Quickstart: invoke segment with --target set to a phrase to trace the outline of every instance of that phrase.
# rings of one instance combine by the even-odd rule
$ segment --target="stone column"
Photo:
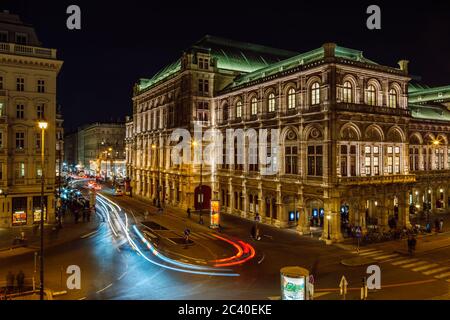
[[[399,196],[399,200],[398,204],[399,208],[399,212],[398,227],[402,227],[411,228],[411,225],[409,217],[409,215],[408,192],[402,192]]]
[[[228,211],[229,213],[233,213],[234,209],[234,194],[232,182],[232,178],[229,178],[228,187],[228,192],[230,201],[229,202]]]
[[[284,208],[281,189],[281,184],[277,184],[276,201],[277,218],[278,222],[279,223],[275,222],[275,224],[281,227],[287,227],[288,225],[288,220],[286,217],[287,213],[286,212],[286,208]]]
[[[242,198],[239,200],[242,201],[242,206],[243,210],[241,212],[241,216],[244,218],[248,218],[248,198],[247,194],[246,181],[244,180],[242,184]]]

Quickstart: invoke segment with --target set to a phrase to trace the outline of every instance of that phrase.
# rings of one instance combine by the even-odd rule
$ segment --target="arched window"
[[[255,97],[254,96],[251,100],[251,115],[257,115],[258,111],[257,102],[257,98]]]
[[[311,105],[316,105],[320,103],[320,86],[318,82],[316,82],[312,84],[311,89]]]
[[[240,101],[238,101],[236,105],[236,118],[241,118],[242,116],[242,102]]]
[[[396,90],[392,88],[392,89],[389,90],[389,94],[388,105],[390,108],[396,108],[397,106],[397,94]]]
[[[268,98],[268,112],[274,112],[275,110],[275,95],[272,93],[271,93]]]
[[[375,106],[376,104],[376,90],[374,86],[373,85],[369,85],[367,88],[366,93],[366,100],[368,105]]]
[[[229,116],[228,109],[228,104],[224,104],[223,107],[223,121],[227,121]]]
[[[288,109],[294,109],[296,104],[295,89],[291,88],[290,88],[288,92]]]
[[[343,89],[343,101],[346,103],[350,103],[353,101],[352,92],[352,84],[348,81],[347,80],[344,84]]]

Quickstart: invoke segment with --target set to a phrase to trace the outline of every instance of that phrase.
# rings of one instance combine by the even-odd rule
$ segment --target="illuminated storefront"
[[[27,198],[25,197],[16,197],[12,198],[12,225],[15,226],[26,225],[27,223]]]

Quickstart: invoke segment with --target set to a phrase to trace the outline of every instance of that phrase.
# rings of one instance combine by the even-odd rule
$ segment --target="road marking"
[[[258,262],[258,264],[261,264],[265,257],[264,253],[262,257]]]
[[[77,300],[84,300],[88,297],[83,297],[79,299]]]
[[[412,271],[416,272],[425,270],[436,267],[437,266],[439,266],[439,264],[427,264],[429,265],[421,266],[417,268],[412,269]]]
[[[382,251],[373,251],[375,252],[371,252],[360,254],[360,256],[368,256],[366,257],[370,256],[382,254],[385,252]]]
[[[446,272],[446,273],[435,276],[435,278],[441,279],[446,277],[450,276],[450,272]]]
[[[424,272],[422,273],[425,275],[430,275],[440,272],[450,269],[450,267],[443,267],[439,268],[431,270]]]
[[[112,283],[110,284],[104,288],[96,292],[96,293],[100,293],[106,290],[112,286],[113,284]]]
[[[80,238],[83,239],[93,235],[97,233],[99,231],[97,230],[94,231],[89,233],[81,236]]]
[[[418,261],[418,259],[407,259],[405,260],[401,260],[393,263],[391,264],[395,266],[408,263],[415,261]]]
[[[127,271],[126,271],[118,278],[116,279],[120,281],[127,273]]]
[[[408,264],[401,266],[403,268],[408,268],[415,267],[421,265],[429,263],[426,261],[418,261],[420,262],[416,262]]]
[[[389,255],[384,255],[377,257],[372,258],[375,260],[380,260],[396,257],[400,255],[397,254],[393,254]]]
[[[267,298],[270,300],[281,300],[281,296],[272,296]]]

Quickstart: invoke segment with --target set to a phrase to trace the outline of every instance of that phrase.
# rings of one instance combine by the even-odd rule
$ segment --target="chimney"
[[[404,71],[407,75],[408,73],[408,67],[409,61],[407,60],[400,60],[398,63],[399,66],[401,71]]]
[[[333,57],[335,56],[335,52],[336,44],[334,43],[326,43],[322,46],[324,50],[324,58]]]

